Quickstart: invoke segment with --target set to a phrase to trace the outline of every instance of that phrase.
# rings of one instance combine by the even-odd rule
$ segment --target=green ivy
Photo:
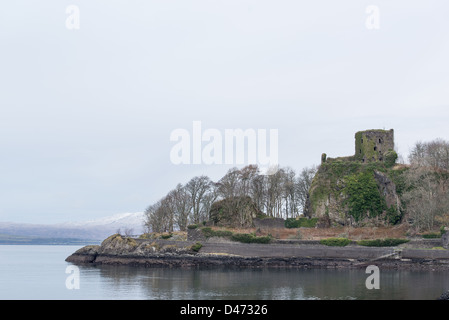
[[[394,225],[398,224],[401,220],[402,219],[402,215],[400,211],[394,206],[390,206],[386,211],[385,220],[390,224]]]
[[[385,153],[385,163],[386,167],[390,167],[394,166],[398,157],[397,153],[393,150],[390,150]]]
[[[352,175],[345,176],[345,187],[344,191],[347,196],[346,204],[348,205],[350,215],[354,218],[356,222],[362,220],[366,217],[371,218],[375,217],[381,214],[386,208],[385,200],[380,193],[372,171],[367,171]]]

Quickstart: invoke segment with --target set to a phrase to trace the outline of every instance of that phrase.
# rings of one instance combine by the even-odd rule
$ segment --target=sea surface
[[[394,300],[427,299],[434,300],[449,288],[449,272],[428,272],[379,270],[379,289],[367,289],[366,280],[371,274],[362,270],[330,270],[318,269],[310,270],[288,269],[230,269],[226,268],[184,269],[149,268],[120,266],[83,266],[78,267],[63,260],[82,246],[34,245],[0,245],[0,300],[28,300],[117,299],[211,300],[213,299],[250,300],[259,300],[348,299],[373,299]]]

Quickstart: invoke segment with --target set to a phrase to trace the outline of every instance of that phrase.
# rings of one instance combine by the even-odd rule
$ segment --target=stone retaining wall
[[[253,223],[256,228],[265,229],[270,229],[285,228],[285,220],[281,218],[269,218],[261,219],[255,218],[254,220],[253,218]]]

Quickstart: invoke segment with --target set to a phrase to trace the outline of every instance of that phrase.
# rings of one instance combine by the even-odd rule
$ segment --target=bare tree
[[[250,196],[254,202],[257,207],[257,209],[261,211],[266,212],[265,206],[266,202],[265,200],[266,198],[266,187],[267,183],[266,182],[267,180],[265,175],[257,175],[251,180],[250,191]]]
[[[409,222],[418,230],[431,230],[435,225],[438,220],[443,221],[447,220],[449,213],[449,143],[441,139],[437,139],[429,142],[417,142],[410,152],[409,159],[411,165],[405,174],[406,183],[408,188],[404,193],[402,197],[404,201]]]
[[[231,215],[237,212],[239,205],[238,197],[240,196],[240,186],[241,188],[240,179],[241,174],[239,169],[235,168],[231,168],[217,183],[217,190],[218,196],[222,199],[227,199],[223,203],[225,207],[223,209]]]
[[[295,187],[296,199],[295,197],[296,202],[296,206],[300,212],[304,212],[305,207],[312,181],[317,171],[317,166],[310,166],[312,167],[307,167],[303,169],[298,177],[297,176]]]
[[[436,139],[429,142],[417,142],[411,151],[409,156],[409,160],[412,165],[421,166],[425,166],[442,169],[449,170],[449,142],[442,139]]]
[[[246,197],[251,195],[251,189],[253,182],[254,179],[259,175],[260,171],[257,165],[249,165],[245,167],[238,171],[239,175],[239,192],[240,196]]]
[[[282,200],[283,202],[282,193],[282,182],[284,174],[284,169],[280,168],[277,172],[268,176],[266,180],[267,184],[266,193],[266,210],[267,215],[274,217],[281,217],[282,209]]]
[[[127,237],[131,237],[133,235],[134,229],[132,228],[125,228],[124,236],[125,235]]]
[[[282,176],[282,190],[284,201],[284,207],[285,205],[284,214],[285,218],[296,217],[298,212],[296,205],[295,179],[296,173],[292,168],[287,167],[283,170],[284,174]]]
[[[211,181],[209,177],[202,175],[204,176],[194,177],[186,184],[185,188],[188,193],[190,197],[192,212],[191,218],[194,224],[199,224],[201,219],[203,211],[202,209],[202,205],[204,202],[204,198],[211,187]]]
[[[192,208],[192,204],[191,199],[188,193],[185,188],[179,183],[176,188],[169,193],[170,197],[171,205],[173,209],[173,216],[174,222],[181,231],[185,231],[187,228],[190,213]]]
[[[154,204],[149,206],[145,211],[145,221],[144,225],[147,232],[164,232],[173,231],[173,212],[170,201],[168,197],[163,198]]]
[[[438,218],[449,214],[449,196],[448,187],[449,181],[447,172],[436,171],[427,167],[412,165],[405,174],[407,184],[410,188],[403,194],[402,198],[405,204],[408,220],[417,230],[432,230]]]
[[[222,204],[227,212],[238,220],[241,226],[247,225],[248,221],[253,220],[249,216],[253,211],[243,208],[249,205],[261,212],[273,217],[297,217],[304,208],[311,182],[316,171],[316,167],[304,168],[298,177],[292,168],[281,168],[271,175],[261,175],[257,165],[249,165],[241,169],[231,168],[216,184],[206,176],[193,177],[186,185],[179,184],[164,197],[160,200],[146,209],[145,214],[145,227],[147,231],[161,232],[173,231],[175,227],[185,231],[189,222],[197,224],[209,220],[210,211],[213,203],[218,199],[225,200]]]
[[[201,201],[200,219],[203,221],[208,221],[210,218],[210,210],[212,206],[212,204],[216,201],[218,197],[217,184],[212,182],[211,182],[209,188],[202,198]]]

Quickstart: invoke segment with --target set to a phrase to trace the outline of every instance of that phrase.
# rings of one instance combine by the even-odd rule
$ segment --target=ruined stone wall
[[[389,151],[394,150],[394,130],[393,129],[389,130],[372,130],[360,131],[355,134],[355,158],[363,162],[384,161],[385,159],[385,154]]]

